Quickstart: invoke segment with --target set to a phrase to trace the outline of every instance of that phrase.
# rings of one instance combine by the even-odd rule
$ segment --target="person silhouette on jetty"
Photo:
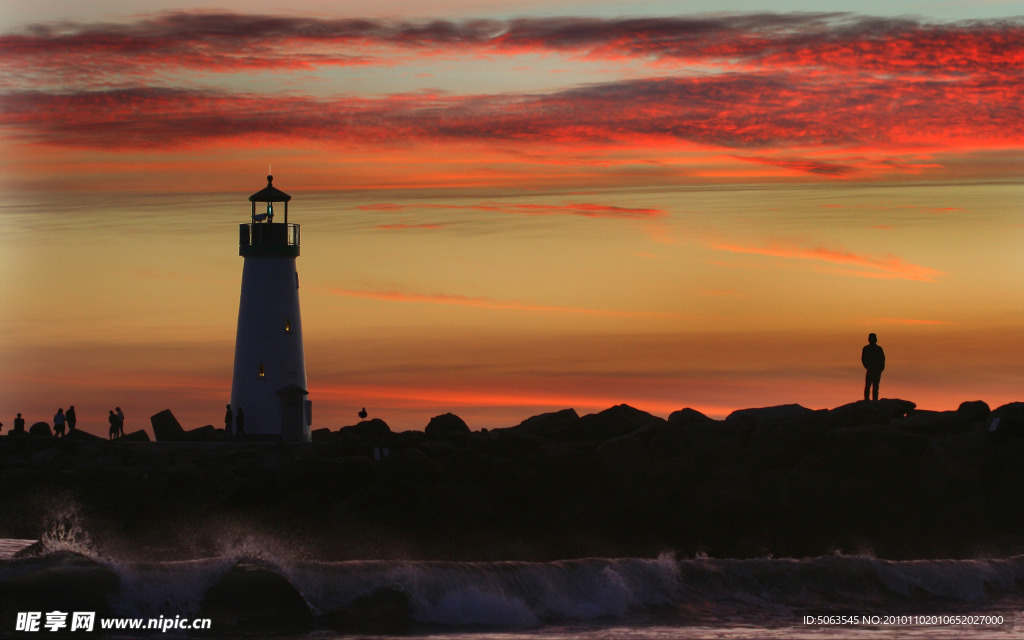
[[[234,422],[234,418],[230,404],[226,404],[226,411],[224,419],[225,426],[224,427],[224,433],[225,441],[228,442],[232,441],[232,427]]]
[[[77,419],[74,406],[70,405],[65,415],[65,418],[68,429],[68,434],[74,431],[76,427]]]
[[[117,416],[115,415],[114,410],[109,410],[109,414],[108,418],[109,424],[109,432],[108,439],[112,440],[119,437],[120,427]]]
[[[868,337],[869,344],[864,346],[862,352],[862,363],[866,370],[864,397],[866,401],[870,399],[876,401],[878,400],[880,378],[885,366],[885,357],[883,349],[877,343],[877,337],[875,333],[870,333]],[[869,399],[869,391],[871,396]]]
[[[235,435],[235,439],[240,442],[244,440],[244,417],[243,408],[239,407],[235,416],[235,422],[236,426]]]
[[[59,408],[57,412],[54,416],[54,436],[63,438],[65,434],[65,422],[66,420],[63,408]]]
[[[119,437],[124,437],[125,433],[124,428],[124,414],[120,407],[115,407],[117,417],[119,433]]]
[[[25,433],[25,421],[20,412],[14,420],[13,427],[13,433]]]

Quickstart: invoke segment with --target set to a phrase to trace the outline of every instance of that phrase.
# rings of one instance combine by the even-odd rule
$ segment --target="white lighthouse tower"
[[[308,399],[298,290],[299,282],[296,265],[300,244],[299,224],[288,223],[288,203],[292,197],[272,186],[273,176],[267,175],[267,187],[251,196],[251,222],[240,224],[239,254],[244,258],[231,394],[231,409],[236,416],[242,410],[244,418],[244,434],[248,439],[259,440],[310,441],[311,405]],[[274,203],[283,203],[283,222],[275,220]]]

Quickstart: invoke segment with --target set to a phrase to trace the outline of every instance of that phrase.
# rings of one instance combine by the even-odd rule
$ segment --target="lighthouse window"
[[[264,365],[260,362],[258,372],[258,376],[261,378],[265,377],[265,372]]]
[[[285,333],[289,335],[292,331],[292,327],[291,325],[290,318],[286,318],[285,327]]]

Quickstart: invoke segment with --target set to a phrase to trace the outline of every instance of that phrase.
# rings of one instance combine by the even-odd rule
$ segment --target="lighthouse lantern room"
[[[299,224],[288,223],[288,206],[291,196],[272,186],[273,176],[267,175],[267,187],[249,197],[252,204],[250,222],[240,224],[239,255],[244,257],[231,394],[231,409],[235,416],[243,410],[245,438],[255,440],[310,441],[311,408],[307,390],[298,292],[299,280],[296,265],[300,244]],[[276,220],[275,204],[284,221]]]

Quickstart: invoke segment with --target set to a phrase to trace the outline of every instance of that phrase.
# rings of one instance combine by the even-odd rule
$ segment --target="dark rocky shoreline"
[[[687,408],[664,420],[623,404],[582,418],[571,409],[532,417],[514,428],[473,431],[451,413],[433,419],[423,431],[392,432],[382,420],[371,420],[335,431],[317,430],[312,444],[225,443],[213,426],[185,432],[167,411],[153,417],[156,444],[142,432],[112,443],[81,432],[63,439],[29,435],[0,437],[0,537],[37,538],[55,528],[78,529],[100,553],[137,560],[199,557],[252,546],[273,553],[335,559],[547,560],[588,556],[652,556],[666,551],[722,557],[807,556],[868,553],[893,559],[1001,556],[1024,552],[1024,402],[991,410],[982,402],[966,402],[956,411],[923,411],[904,400],[881,400],[816,411],[793,405],[737,411],[719,422]]]

